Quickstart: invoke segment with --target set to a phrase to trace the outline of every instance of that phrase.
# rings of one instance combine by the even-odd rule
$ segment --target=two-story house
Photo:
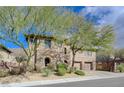
[[[53,64],[57,64],[59,62],[64,62],[70,65],[71,65],[72,59],[72,53],[69,46],[68,46],[64,44],[59,45],[57,44],[55,39],[53,38],[55,37],[48,36],[44,36],[39,35],[35,36],[35,37],[36,40],[40,40],[40,44],[37,49],[37,51],[33,59],[31,60],[37,61],[37,65],[43,67],[47,66],[49,63]],[[86,70],[95,70],[96,66],[96,53],[91,51],[81,51],[77,53],[75,57],[75,67],[76,67]],[[33,43],[31,39],[32,38],[34,38],[34,36],[32,35],[30,35],[30,42],[32,42]],[[27,37],[26,40],[28,39]],[[29,35],[28,36],[29,38]]]

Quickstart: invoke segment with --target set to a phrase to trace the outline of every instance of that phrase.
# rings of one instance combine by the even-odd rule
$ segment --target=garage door
[[[84,65],[84,70],[92,70],[92,62],[85,62]]]

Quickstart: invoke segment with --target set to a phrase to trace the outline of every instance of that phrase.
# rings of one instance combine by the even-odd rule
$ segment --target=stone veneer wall
[[[67,61],[69,65],[71,65],[72,59],[72,53],[69,47],[70,46],[64,46],[64,45],[60,47],[58,47],[54,41],[51,41],[51,46],[52,44],[51,48],[45,48],[44,40],[41,40],[41,43],[37,50],[37,66],[38,66],[42,67],[40,68],[45,67],[45,59],[46,57],[50,58],[50,62],[53,64],[57,64],[55,63],[62,61],[63,63],[65,59]],[[92,56],[90,56],[86,55],[86,52],[88,51],[83,51],[85,52],[77,52],[76,56],[75,57],[75,61],[82,61],[82,68],[84,67],[84,63],[87,62],[92,62],[94,71],[96,67],[96,53],[94,52],[92,52]],[[67,54],[64,54],[64,48],[68,49],[67,50]],[[32,63],[34,62],[34,58],[32,58]]]
[[[50,45],[52,45],[51,48],[45,48],[44,41],[43,39],[41,42],[41,45],[38,47],[37,52],[37,66],[39,67],[40,65],[41,68],[45,67],[45,59],[46,57],[50,58],[51,65],[52,64],[57,64],[59,62],[64,62],[65,59],[69,64],[70,60],[70,51],[67,51],[67,54],[64,54],[64,48],[65,46],[58,47],[55,43],[56,42],[51,41],[52,44]],[[34,59],[34,57],[32,60],[33,63]]]
[[[14,62],[12,63],[16,62],[16,61],[15,57],[5,51],[0,49],[0,61],[10,62]]]

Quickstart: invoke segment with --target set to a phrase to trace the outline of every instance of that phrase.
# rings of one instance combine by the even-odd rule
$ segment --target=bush
[[[26,73],[26,67],[23,65],[19,67],[13,67],[9,72],[9,74],[14,75],[18,75],[24,73]]]
[[[67,70],[68,69],[68,65],[64,63],[60,63],[58,64],[57,65],[57,70],[60,68],[65,68]]]
[[[55,70],[55,65],[50,63],[50,64],[47,65],[47,68],[53,71]]]
[[[46,68],[45,67],[42,71],[44,77],[47,77],[51,75],[52,71],[50,69]]]
[[[82,76],[86,75],[85,74],[82,70],[77,70],[76,69],[75,74]]]
[[[15,67],[17,68],[12,68],[10,72],[9,70],[9,74],[14,75],[19,75],[20,73],[20,68],[19,68]]]
[[[67,70],[65,68],[61,67],[62,68],[58,68],[58,72],[57,72],[59,76],[64,76],[66,74]]]
[[[1,69],[0,72],[0,77],[6,77],[8,75],[8,71],[4,69]]]
[[[117,70],[120,72],[124,72],[124,64],[121,64],[117,66]]]
[[[77,68],[75,67],[70,67],[67,72],[70,73],[71,73],[75,72]]]
[[[27,71],[29,72],[33,72],[34,71],[34,67],[32,65],[28,65],[30,66],[27,66]]]

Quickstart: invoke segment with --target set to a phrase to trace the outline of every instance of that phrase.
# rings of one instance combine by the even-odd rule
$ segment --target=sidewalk
[[[23,87],[34,86],[41,85],[54,84],[59,83],[72,82],[79,81],[94,80],[98,79],[113,78],[120,77],[124,77],[124,73],[117,73],[107,72],[99,71],[101,72],[97,72],[97,74],[93,76],[85,76],[77,78],[68,78],[53,80],[48,80],[34,81],[30,82],[18,83],[4,84],[0,84],[0,87]]]

